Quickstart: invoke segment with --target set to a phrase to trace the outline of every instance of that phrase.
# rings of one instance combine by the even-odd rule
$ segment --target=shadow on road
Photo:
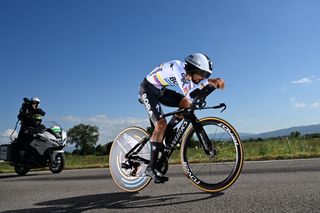
[[[58,181],[66,181],[85,180],[94,180],[105,179],[109,179],[113,178],[109,175],[107,174],[92,174],[76,176],[70,176],[70,177],[62,175],[57,174],[45,173],[30,173],[24,176],[19,176],[16,174],[0,174],[0,179],[10,179],[15,178],[14,181],[38,181],[36,182],[43,181],[49,181],[53,180]]]
[[[186,193],[166,195],[156,196],[139,196],[139,193],[128,193],[125,192],[121,193],[109,193],[105,194],[89,195],[74,197],[67,198],[43,202],[34,204],[35,208],[24,209],[16,210],[10,210],[5,212],[13,212],[17,213],[28,212],[49,212],[82,212],[90,210],[105,209],[127,209],[146,208],[150,208],[154,207],[174,205],[195,202],[205,200],[216,197],[222,196],[225,193],[216,193],[212,194],[200,192],[196,193]]]
[[[18,177],[18,175],[14,174],[7,174],[3,175],[0,175],[0,179],[4,179],[9,178]]]
[[[10,173],[8,174],[2,174],[0,175],[0,179],[5,179],[18,178],[22,179],[28,177],[26,178],[33,177],[37,177],[47,175],[45,174],[32,173],[25,176],[19,176],[16,174]]]

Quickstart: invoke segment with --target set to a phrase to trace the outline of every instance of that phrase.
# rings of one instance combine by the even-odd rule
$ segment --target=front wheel
[[[50,161],[49,166],[50,171],[54,174],[58,174],[59,173],[64,169],[65,165],[65,158],[63,154],[62,153],[58,153],[60,154],[57,154],[54,161]]]
[[[243,164],[244,155],[243,150],[243,146],[239,136],[235,129],[227,122],[219,118],[211,117],[204,118],[199,121],[208,137],[210,142],[208,145],[211,150],[210,154],[204,152],[204,150],[201,146],[197,135],[194,128],[191,125],[186,132],[181,144],[181,160],[184,171],[189,180],[198,188],[207,192],[217,192],[222,191],[228,188],[236,181],[240,174]]]

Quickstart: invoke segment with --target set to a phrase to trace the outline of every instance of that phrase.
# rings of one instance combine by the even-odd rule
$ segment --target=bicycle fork
[[[216,147],[212,144],[206,132],[200,122],[199,123],[195,115],[191,115],[189,119],[190,119],[193,126],[195,130],[195,132],[202,148],[203,148],[204,152],[211,157],[215,157],[217,155],[217,151]]]

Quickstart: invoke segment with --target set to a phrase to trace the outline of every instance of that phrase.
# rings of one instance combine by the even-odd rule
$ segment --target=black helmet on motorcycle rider
[[[186,72],[191,74],[195,73],[199,74],[205,78],[210,78],[208,77],[212,74],[213,68],[212,62],[210,58],[204,54],[200,53],[193,53],[195,54],[191,54],[185,58],[186,64]]]

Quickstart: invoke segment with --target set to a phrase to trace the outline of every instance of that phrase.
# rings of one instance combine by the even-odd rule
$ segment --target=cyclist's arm
[[[224,89],[225,85],[224,79],[220,78],[216,78],[214,79],[208,79],[209,84],[210,83],[214,85],[213,86],[217,89]]]
[[[192,82],[193,87],[184,95],[192,102],[194,98],[193,96],[193,99],[190,95],[191,93],[197,89],[201,89],[200,90],[208,84],[209,84],[208,79],[205,79],[201,81],[197,84],[193,84]]]
[[[189,96],[194,98],[196,97],[192,97],[196,94],[191,95],[192,92],[198,89],[201,90],[207,85],[211,85],[216,89],[222,89],[220,90],[224,89],[225,84],[223,79],[219,78],[214,78],[216,79],[205,79],[203,80],[191,90],[188,93]]]

